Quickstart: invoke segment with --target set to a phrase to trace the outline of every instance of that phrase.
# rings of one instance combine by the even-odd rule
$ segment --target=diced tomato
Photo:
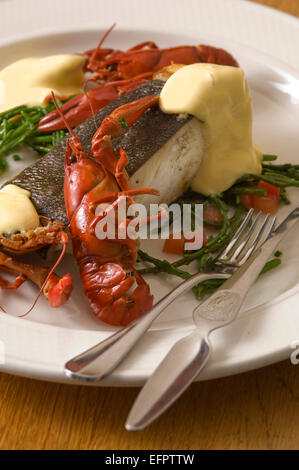
[[[257,187],[260,188],[265,189],[267,193],[267,195],[273,195],[278,199],[279,199],[280,193],[280,188],[276,186],[266,182],[262,181],[260,181]]]
[[[253,207],[252,195],[242,194],[240,197],[240,201],[243,206],[249,210],[250,209]]]
[[[170,234],[168,239],[165,240],[163,247],[163,252],[170,254],[182,255],[184,251],[184,247],[185,241],[183,234],[180,239],[175,239],[173,238],[173,234]]]
[[[255,188],[261,188],[266,190],[266,196],[246,195],[241,195],[240,200],[243,205],[248,209],[252,208],[257,211],[261,211],[265,213],[269,213],[273,214],[277,212],[278,208],[280,192],[280,188],[271,184],[267,183],[261,180]]]
[[[217,230],[218,227],[216,226],[220,226],[222,222],[222,216],[220,211],[217,206],[212,203],[206,203],[208,204],[204,205],[203,214],[204,220],[208,223],[205,225],[209,228],[213,228],[213,224]],[[212,224],[210,226],[209,222],[210,223]]]
[[[169,238],[165,240],[163,248],[163,252],[166,253],[170,254],[183,255],[184,251],[184,246],[186,242],[191,243],[195,240],[191,238],[186,239],[182,233],[181,238],[177,239],[175,239],[173,234],[170,234]],[[207,242],[207,238],[205,232],[203,232],[203,245],[201,246],[205,246]]]

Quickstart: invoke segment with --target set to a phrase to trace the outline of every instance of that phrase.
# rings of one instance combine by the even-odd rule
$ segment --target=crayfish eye
[[[116,64],[108,64],[106,67],[108,71],[113,72],[111,71],[116,71]]]
[[[73,155],[71,155],[69,159],[70,164],[76,163],[77,161],[76,157]]]

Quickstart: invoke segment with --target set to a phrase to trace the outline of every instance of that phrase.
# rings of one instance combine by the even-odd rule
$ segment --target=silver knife
[[[250,288],[256,280],[265,264],[275,250],[282,239],[297,221],[299,214],[299,208],[296,208],[278,227],[272,234],[241,268],[236,271],[218,290],[205,301],[195,308],[193,315],[196,327],[193,333],[177,342],[163,360],[140,392],[130,412],[126,424],[126,430],[140,430],[144,428],[164,412],[187,388],[191,384],[208,362],[211,350],[209,336],[212,331],[232,323],[236,318]]]

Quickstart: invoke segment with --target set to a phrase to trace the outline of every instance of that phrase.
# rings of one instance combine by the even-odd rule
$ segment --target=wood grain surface
[[[168,412],[146,430],[138,433],[128,433],[123,427],[127,414],[139,389],[109,388],[88,388],[47,383],[0,374],[0,449],[129,449],[173,450],[178,449],[299,449],[299,367],[293,366],[288,361],[259,370],[236,376],[193,385]],[[277,8],[299,17],[299,0],[256,0],[258,3]]]

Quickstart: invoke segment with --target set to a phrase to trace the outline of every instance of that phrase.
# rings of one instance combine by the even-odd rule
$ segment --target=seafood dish
[[[96,48],[80,54],[68,54],[39,58],[27,58],[20,60],[0,71],[0,82],[5,90],[4,102],[0,107],[0,171],[5,172],[8,154],[18,158],[19,145],[28,145],[37,155],[36,162],[3,184],[0,190],[0,271],[16,276],[11,285],[5,277],[0,277],[0,288],[14,291],[28,279],[38,286],[39,292],[33,306],[42,292],[52,307],[58,308],[68,301],[73,289],[73,281],[69,272],[60,278],[55,272],[71,242],[73,256],[77,262],[84,293],[89,301],[90,309],[99,320],[114,326],[126,325],[149,310],[155,301],[145,277],[146,273],[171,274],[185,280],[191,274],[180,268],[196,261],[200,270],[211,269],[211,253],[216,253],[226,246],[242,221],[248,208],[274,213],[280,204],[288,204],[287,187],[298,186],[298,165],[273,165],[277,157],[268,154],[252,141],[252,110],[250,93],[243,70],[229,52],[210,46],[182,46],[161,50],[154,42],[146,41],[124,52],[102,46],[111,32],[111,27]],[[148,209],[151,204],[203,204],[204,230],[212,229],[212,235],[203,235],[203,245],[191,253],[184,249],[184,236],[165,239],[164,252],[178,255],[175,262],[158,259],[140,249],[138,240],[119,236],[116,229],[113,239],[98,239],[95,228],[110,210],[115,210],[124,199],[127,209],[136,201]],[[30,258],[32,252],[44,253],[53,246],[59,247],[61,252],[49,268],[32,264]],[[200,284],[193,289],[198,301],[221,284]],[[264,269],[271,269],[281,264],[280,256],[276,256]],[[24,78],[15,94],[17,75]],[[99,213],[96,208],[106,203],[110,207]],[[17,255],[25,255],[28,259],[20,261]],[[130,224],[131,218],[127,216],[124,225]]]

